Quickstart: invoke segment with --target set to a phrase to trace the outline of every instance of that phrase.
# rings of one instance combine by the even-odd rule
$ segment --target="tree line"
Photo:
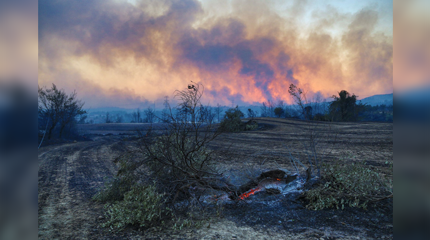
[[[211,106],[201,106],[200,113],[197,119],[190,119],[191,114],[186,107],[176,110],[175,116],[186,118],[190,121],[203,121],[208,118],[213,122],[221,122],[230,111],[240,111],[241,118],[271,117],[284,118],[292,118],[308,120],[327,121],[371,121],[392,122],[393,116],[393,107],[384,105],[372,106],[357,102],[358,95],[352,94],[345,90],[341,90],[337,95],[332,95],[333,101],[327,102],[318,97],[311,101],[307,99],[305,92],[291,83],[288,91],[294,101],[294,105],[289,105],[281,100],[277,101],[269,100],[261,104],[260,111],[250,108],[243,112],[238,107],[234,108],[230,108],[217,104],[215,107]],[[129,114],[111,116],[109,112],[106,113],[104,123],[119,123],[127,121],[133,123],[151,123],[160,122],[169,123],[167,107],[169,103],[167,96],[164,103],[165,108],[157,114],[154,108],[150,107],[142,111],[138,108],[133,113]]]
[[[283,101],[278,101],[277,105],[273,101],[269,100],[263,103],[261,109],[261,117],[276,117],[295,118],[308,120],[329,121],[333,121],[340,122],[345,121],[349,122],[354,121],[374,121],[393,122],[393,106],[382,105],[374,106],[363,104],[357,101],[358,96],[351,94],[346,90],[342,90],[336,95],[332,95],[333,101],[329,102],[322,101],[320,97],[317,97],[311,101],[307,99],[305,91],[291,83],[288,91],[293,100],[296,105],[285,105]]]
[[[250,118],[262,117],[295,118],[308,120],[329,121],[379,121],[392,122],[393,118],[393,106],[380,105],[378,106],[371,106],[360,103],[357,103],[357,96],[345,90],[341,90],[338,94],[332,96],[333,101],[329,102],[324,102],[317,98],[312,101],[308,100],[303,89],[291,84],[288,91],[294,101],[295,105],[288,105],[283,101],[274,102],[272,99],[262,103],[259,111],[248,108],[245,113],[241,112],[239,116]],[[73,135],[75,130],[74,126],[78,123],[94,123],[94,120],[88,120],[87,112],[83,110],[84,102],[78,99],[75,91],[69,94],[52,83],[52,88],[38,87],[38,100],[39,104],[38,113],[38,118],[39,132],[43,132],[47,139],[51,139],[54,135],[60,138],[67,136]],[[190,107],[184,105],[177,109],[171,114],[169,107],[169,98],[166,96],[163,104],[165,108],[157,115],[155,108],[149,107],[142,111],[138,108],[134,112],[127,114],[111,114],[107,111],[102,118],[102,122],[107,123],[121,123],[125,122],[140,123],[150,123],[161,122],[168,123],[173,120],[168,117],[174,114],[175,118],[182,118],[190,122],[204,122],[208,120],[212,123],[221,122],[229,109],[218,104],[215,107],[200,105],[198,116],[190,111]]]

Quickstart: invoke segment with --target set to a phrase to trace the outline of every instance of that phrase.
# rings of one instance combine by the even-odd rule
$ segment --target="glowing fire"
[[[243,200],[248,197],[262,190],[263,190],[263,188],[259,186],[255,188],[250,190],[249,191],[244,193],[239,196],[240,199]],[[280,178],[276,178],[277,181],[281,181],[281,179]]]
[[[257,192],[263,190],[259,187],[252,189],[249,191],[244,193],[239,196],[240,199],[243,200],[248,197],[256,193]]]

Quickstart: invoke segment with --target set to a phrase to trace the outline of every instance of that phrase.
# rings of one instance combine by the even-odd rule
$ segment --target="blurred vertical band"
[[[37,200],[37,97],[37,53],[37,0],[1,0],[0,5],[0,239],[37,239],[37,211],[38,207]]]
[[[394,31],[393,58],[394,78],[394,162],[394,233],[395,239],[430,239],[430,17],[428,13],[430,8],[430,1],[426,0],[405,1],[401,0],[394,0]]]

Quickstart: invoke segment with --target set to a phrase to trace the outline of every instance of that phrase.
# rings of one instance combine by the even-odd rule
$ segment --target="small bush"
[[[313,120],[318,121],[329,121],[329,119],[328,115],[319,113],[318,113],[314,115]]]
[[[149,148],[152,154],[147,163],[150,169],[154,172],[158,180],[172,186],[171,181],[179,182],[178,180],[188,179],[190,175],[195,175],[200,173],[198,172],[213,172],[214,164],[212,157],[212,152],[204,146],[196,147],[193,137],[183,137],[177,134],[173,134],[169,136],[159,136],[156,140]],[[157,159],[162,159],[170,164],[165,164]],[[185,181],[185,185],[189,184],[189,181]]]
[[[251,130],[257,129],[258,127],[258,123],[256,121],[252,120],[248,121],[245,125],[245,129],[246,131]]]
[[[164,202],[163,198],[164,194],[160,194],[156,192],[155,184],[153,185],[145,185],[147,186],[137,185],[133,186],[124,196],[124,200],[115,202],[116,203],[104,205],[107,212],[107,222],[102,225],[104,227],[108,227],[118,230],[122,229],[128,225],[143,227],[147,228],[152,226],[159,225],[160,222],[163,216],[167,215],[170,211],[168,208],[164,207]]]
[[[116,161],[119,166],[118,174],[111,180],[105,182],[104,188],[99,191],[96,195],[94,195],[92,199],[96,201],[105,203],[110,202],[120,201],[124,199],[124,194],[130,191],[132,186],[138,181],[138,177],[135,172],[128,170],[134,166],[133,158],[130,154],[126,154],[119,157]]]
[[[123,200],[124,196],[124,194],[130,190],[131,188],[132,183],[126,179],[122,178],[115,177],[113,180],[106,182],[104,188],[100,190],[97,194],[93,196],[93,200],[100,202],[110,202],[119,201]]]
[[[221,122],[220,124],[220,128],[224,131],[229,132],[237,132],[245,130],[241,120],[241,118],[245,116],[244,115],[239,109],[237,105],[236,108],[232,108],[226,111],[225,114],[224,118]]]
[[[331,166],[325,165],[324,164],[323,169],[325,173],[321,180],[321,183],[316,187],[304,193],[304,198],[309,202],[307,206],[308,209],[319,210],[334,207],[344,209],[345,205],[352,207],[358,207],[366,209],[368,202],[382,196],[386,195],[389,191],[388,182],[383,180],[378,173],[365,166],[364,163],[355,163],[348,165],[341,165],[337,163]]]
[[[220,128],[224,131],[229,132],[237,132],[244,131],[253,130],[258,128],[258,124],[256,121],[252,120],[248,121],[247,123],[243,123],[241,119],[245,115],[238,109],[237,105],[236,108],[232,108],[226,111],[226,113],[223,120],[220,124]]]

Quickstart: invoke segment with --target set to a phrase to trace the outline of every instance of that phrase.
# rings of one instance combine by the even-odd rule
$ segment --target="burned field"
[[[91,141],[87,141],[42,147],[39,151],[39,239],[140,239],[304,239],[389,239],[393,237],[392,197],[369,203],[367,210],[346,206],[343,210],[337,209],[310,210],[306,208],[306,201],[300,198],[301,192],[296,189],[305,187],[299,181],[288,187],[291,191],[277,191],[275,186],[262,189],[254,185],[242,193],[251,193],[240,199],[226,199],[221,196],[207,196],[206,214],[209,216],[199,228],[185,228],[181,230],[140,230],[128,227],[124,231],[114,232],[99,225],[106,221],[102,204],[91,200],[107,180],[116,174],[117,166],[112,162],[115,158],[134,146],[134,125],[104,124],[100,126],[83,125],[81,129]],[[393,123],[331,123],[269,118],[258,118],[259,129],[235,133],[223,133],[208,145],[209,149],[216,151],[217,169],[235,185],[243,186],[252,179],[258,179],[262,173],[274,170],[284,171],[286,175],[273,177],[273,181],[286,179],[297,174],[297,170],[290,160],[289,156],[299,159],[304,166],[298,166],[300,177],[304,176],[307,163],[306,144],[312,135],[318,143],[318,151],[325,154],[324,163],[328,165],[343,161],[345,164],[360,163],[386,177],[392,177],[393,148]]]

